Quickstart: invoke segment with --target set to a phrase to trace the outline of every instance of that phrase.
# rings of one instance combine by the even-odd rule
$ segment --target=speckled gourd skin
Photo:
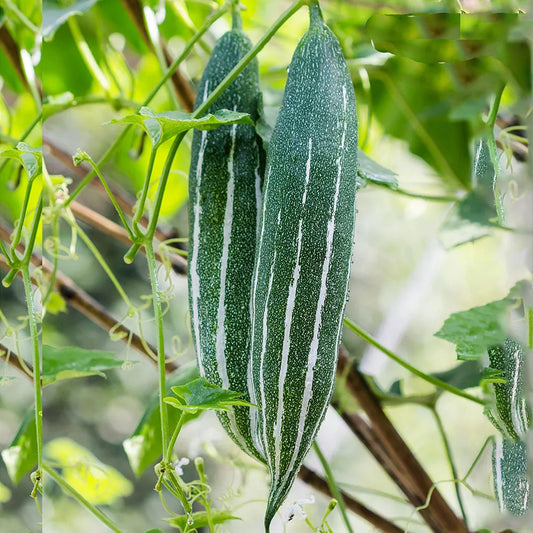
[[[269,145],[253,292],[254,319],[252,333],[252,401],[261,407],[260,411],[252,410],[252,433],[257,447],[263,451],[271,473],[271,489],[265,520],[266,529],[291,487],[324,417],[332,393],[350,272],[355,221],[355,201],[357,166],[357,117],[353,85],[338,40],[323,22],[317,5],[311,5],[311,26],[299,43],[290,65],[282,107]]]
[[[230,125],[207,131],[195,130],[192,143],[189,183],[189,241],[188,264],[189,298],[192,330],[200,372],[207,380],[220,386],[243,393],[243,399],[248,400],[247,368],[249,364],[251,315],[250,292],[255,253],[255,239],[261,195],[262,149],[252,125]],[[195,108],[199,106],[251,48],[252,44],[242,31],[235,29],[223,35],[216,44],[199,84]],[[260,102],[258,66],[254,59],[209,109],[209,114],[222,108],[248,113],[257,121]],[[252,444],[248,408],[236,407],[232,413],[219,412],[218,417],[233,440],[246,452],[262,460]]]

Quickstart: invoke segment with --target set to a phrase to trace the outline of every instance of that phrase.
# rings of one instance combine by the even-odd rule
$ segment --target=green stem
[[[242,30],[242,23],[240,11],[240,1],[238,0],[231,0],[232,14],[232,30]]]
[[[444,447],[447,460],[449,464],[453,479],[459,481],[456,467],[453,458],[449,441],[446,434],[441,417],[434,406],[431,410],[434,416]],[[468,519],[462,498],[460,483],[456,482],[454,485],[456,495],[466,529],[469,529],[468,523]]]
[[[174,431],[169,443],[166,453],[166,462],[170,464],[172,460],[172,454],[177,438],[182,427],[184,423],[185,415],[182,413]]]
[[[11,259],[11,257],[6,248],[2,240],[0,240],[0,250],[4,256],[9,266],[10,264],[10,267],[13,263]]]
[[[121,297],[128,307],[128,309],[134,309],[125,291],[109,266],[97,248],[87,235],[75,221],[69,220],[67,219],[69,223],[76,231],[87,247],[100,264],[102,268],[113,284]]]
[[[354,323],[349,319],[345,317],[344,323],[351,331],[370,344],[382,352],[398,364],[413,374],[430,383],[444,390],[461,397],[482,405],[487,404],[484,400],[471,395],[439,379],[424,373],[417,369],[389,350],[382,345],[368,333]]]
[[[448,196],[426,195],[421,193],[417,193],[408,191],[401,188],[391,189],[387,187],[391,191],[408,197],[421,199],[429,201],[444,202],[455,202],[459,200],[459,198],[455,196]]]
[[[23,142],[30,134],[37,125],[41,123],[42,119],[42,112],[41,110],[38,114],[26,129],[20,137],[18,142]]]
[[[144,180],[143,187],[137,208],[137,210],[133,218],[132,223],[133,231],[138,234],[140,231],[138,224],[144,213],[145,204],[149,189],[151,176],[157,152],[157,147],[152,147],[149,161]]]
[[[347,529],[350,533],[354,533],[349,520],[344,499],[340,491],[339,490],[332,471],[329,464],[315,439],[313,443],[313,448],[321,463],[325,473],[327,482],[333,496],[337,501],[344,521]]]
[[[29,323],[33,354],[33,371],[34,393],[36,431],[37,463],[38,472],[42,467],[42,402],[40,349],[39,334],[37,319],[37,314],[33,297],[33,290],[31,278],[28,265],[24,265],[22,269],[24,287],[29,317]]]
[[[156,259],[154,254],[153,243],[150,241],[145,243],[145,247],[152,289],[152,294],[154,313],[157,331],[158,366],[159,374],[159,400],[161,427],[162,443],[162,457],[165,457],[169,446],[168,432],[169,432],[167,405],[164,401],[166,394],[166,383],[164,333],[163,324],[163,319],[161,305],[161,298]]]
[[[214,12],[211,16],[207,18],[205,23],[195,35],[190,39],[182,52],[167,70],[165,74],[159,81],[149,94],[142,104],[137,110],[137,114],[143,106],[147,106],[185,58],[189,52],[197,42],[217,19],[227,12],[229,6],[225,5]],[[126,136],[129,131],[133,128],[133,125],[128,125],[120,134],[98,161],[98,166],[102,166],[110,157]],[[66,208],[81,192],[94,176],[93,170],[85,177],[73,191],[68,199],[63,203]]]
[[[91,512],[96,517],[111,530],[117,533],[122,533],[122,531],[107,515],[91,503],[75,489],[69,484],[52,468],[45,464],[43,464],[43,470],[64,490],[72,495],[78,502],[81,505]]]
[[[16,262],[17,258],[15,251],[21,240],[23,230],[30,197],[33,184],[33,180],[29,180],[25,191],[22,205],[19,217],[13,238],[10,247],[11,259]]]
[[[148,239],[152,240],[156,230],[165,190],[173,160],[181,142],[185,136],[187,132],[182,132],[175,137],[167,156],[156,195],[153,213],[146,235]]]
[[[485,441],[480,450],[476,456],[472,464],[467,472],[461,480],[464,484],[469,477],[477,464],[480,460],[482,455],[489,444],[494,441],[494,436],[489,436]]]
[[[68,25],[77,48],[86,66],[96,80],[100,85],[107,95],[109,94],[111,87],[108,79],[98,64],[88,45],[88,44],[84,37],[78,24],[75,16],[68,17]]]
[[[129,225],[123,212],[115,198],[105,179],[102,174],[98,166],[87,153],[83,153],[81,160],[87,161],[92,167],[94,171],[97,175],[105,189],[113,205],[119,216],[124,227],[127,231],[132,241],[135,240],[135,236]]]

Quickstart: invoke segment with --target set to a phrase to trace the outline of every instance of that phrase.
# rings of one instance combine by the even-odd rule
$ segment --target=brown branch
[[[181,105],[184,110],[188,112],[192,112],[194,104],[195,95],[190,83],[181,73],[177,67],[171,77],[174,88]],[[121,0],[124,6],[149,49],[153,50],[153,46],[147,31],[141,5],[137,0]],[[173,61],[163,40],[161,38],[161,45],[167,66],[171,65]]]
[[[379,450],[383,458],[388,456],[387,463],[389,467],[394,466],[396,475],[402,479],[400,487],[411,502],[417,507],[424,505],[430,493],[431,497],[426,508],[420,510],[420,514],[433,531],[440,533],[468,533],[467,528],[448,505],[426,472],[385,414],[380,404],[355,366],[351,363],[345,350],[341,347],[339,354],[338,374],[344,377],[347,389],[356,400],[369,418],[371,428],[383,450]]]
[[[386,533],[402,533],[403,530],[399,528],[389,521],[368,508],[358,501],[353,498],[342,490],[339,490],[345,502],[347,508],[380,530]],[[304,465],[301,469],[298,475],[301,480],[316,490],[330,497],[334,497],[326,481],[316,474],[315,472]]]
[[[13,68],[17,76],[25,88],[29,90],[29,85],[23,68],[19,49],[17,43],[15,42],[5,24],[0,27],[0,48],[3,50],[6,57]]]
[[[104,216],[81,204],[74,201],[69,205],[77,218],[102,232],[123,243],[130,247],[132,243],[128,233],[123,227],[111,221]],[[187,262],[182,256],[174,253],[169,253],[168,258],[171,264],[173,270],[177,273],[182,275],[186,274]],[[158,261],[163,262],[159,253],[155,253]],[[145,253],[144,246],[140,252]]]
[[[18,355],[11,350],[0,343],[0,359],[5,360],[7,364],[11,366],[23,374],[32,381],[33,381],[32,369],[31,365],[25,362],[26,368],[21,364],[20,360]],[[2,261],[2,267],[4,263],[3,258],[0,258],[0,261]]]

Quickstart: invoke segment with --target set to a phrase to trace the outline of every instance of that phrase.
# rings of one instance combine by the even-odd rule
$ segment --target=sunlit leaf
[[[142,107],[139,114],[128,115],[119,119],[114,119],[109,123],[128,123],[135,124],[143,128],[149,136],[154,146],[157,146],[177,134],[194,128],[205,130],[214,129],[222,125],[237,124],[245,124],[254,125],[254,124],[248,113],[242,113],[223,109],[199,118],[193,118],[191,114],[178,111],[170,111],[161,113],[157,113],[146,107]]]
[[[527,444],[520,440],[500,439],[499,437],[494,444],[492,461],[493,471],[493,479],[496,498],[501,510],[505,510],[516,516],[521,516],[525,514],[528,508],[531,497],[530,494],[531,485],[528,473],[528,461]]]
[[[8,474],[13,484],[17,484],[26,474],[34,469],[37,463],[37,447],[35,417],[35,412],[30,409],[26,414],[20,427],[15,437],[8,448],[1,452],[2,458],[6,466]]]
[[[0,152],[0,158],[7,158],[14,159],[20,163],[24,168],[30,180],[40,175],[42,171],[42,150],[39,148],[34,148],[23,142],[19,142],[15,148],[6,150]]]
[[[495,405],[490,407],[489,418],[506,438],[516,440],[525,436],[531,424],[531,409],[528,401],[527,374],[526,358],[523,347],[509,336],[503,344],[493,346],[488,349],[490,367],[500,374],[500,382],[493,384],[495,399]]]
[[[188,413],[195,413],[199,411],[212,409],[217,410],[230,410],[231,407],[236,405],[243,406],[252,406],[254,405],[240,399],[243,394],[233,391],[220,388],[213,384],[208,382],[205,378],[199,378],[184,385],[171,387],[172,392],[177,396],[165,398],[165,402],[174,407]]]
[[[197,528],[209,526],[208,515],[204,510],[199,512],[196,512],[189,515],[185,515],[169,519],[165,519],[168,523],[182,532],[187,530],[188,531]],[[240,518],[233,516],[230,511],[212,510],[210,512],[211,522],[214,524],[221,524],[231,520],[240,520]]]
[[[125,361],[116,359],[115,355],[111,352],[95,350],[88,350],[74,346],[62,348],[58,348],[46,345],[43,345],[43,360],[42,381],[44,386],[57,381],[93,375],[97,375],[105,377],[104,370],[120,367]]]
[[[58,293],[53,292],[50,296],[47,302],[46,307],[46,311],[54,315],[58,314],[62,312],[66,312],[67,308],[65,299]]]
[[[47,97],[43,104],[42,112],[43,114],[43,120],[45,120],[54,114],[62,110],[67,109],[71,106],[75,99],[74,95],[70,92],[66,92],[56,95],[52,95]]]
[[[130,495],[134,489],[132,483],[113,467],[103,463],[88,450],[70,439],[64,438],[59,438],[51,441],[45,445],[44,450],[46,457],[62,470],[62,475],[65,480],[69,484],[92,504],[99,505],[108,505],[120,498]]]
[[[128,458],[131,467],[136,476],[140,477],[147,467],[151,465],[161,457],[162,448],[161,437],[161,425],[158,395],[154,395],[149,402],[144,414],[137,427],[131,436],[123,442],[123,446]],[[170,386],[186,383],[198,377],[197,365],[193,366],[184,368],[177,371],[168,378],[167,385],[170,390]],[[180,411],[172,409],[168,411],[169,427],[173,430],[182,415]]]
[[[46,40],[50,40],[58,28],[72,16],[85,13],[99,0],[77,0],[67,3],[56,0],[43,0],[42,7],[42,32],[43,36]]]

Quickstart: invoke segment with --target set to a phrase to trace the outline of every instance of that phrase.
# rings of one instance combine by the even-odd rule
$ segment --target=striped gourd
[[[357,120],[354,90],[338,40],[324,23],[318,5],[313,2],[310,7],[310,27],[297,46],[290,67],[283,101],[269,146],[252,294],[253,316],[251,373],[253,380],[252,399],[261,409],[251,411],[252,433],[256,446],[264,455],[271,473],[271,488],[265,520],[266,529],[290,489],[323,419],[332,393],[350,272],[355,219],[355,200],[357,165]]]
[[[189,242],[188,265],[189,299],[193,338],[195,343],[200,374],[216,385],[243,393],[243,399],[248,400],[247,368],[249,364],[251,317],[250,297],[259,209],[261,202],[262,148],[252,125],[229,125],[213,130],[195,131],[192,144],[189,183]],[[198,107],[251,48],[251,41],[236,27],[219,38],[199,84],[195,107]],[[212,112],[223,109],[249,113],[257,121],[260,98],[257,61],[252,61],[208,110]],[[231,412],[221,412],[218,416],[224,427],[232,438],[244,451],[262,460],[252,444],[248,408],[237,407]]]

